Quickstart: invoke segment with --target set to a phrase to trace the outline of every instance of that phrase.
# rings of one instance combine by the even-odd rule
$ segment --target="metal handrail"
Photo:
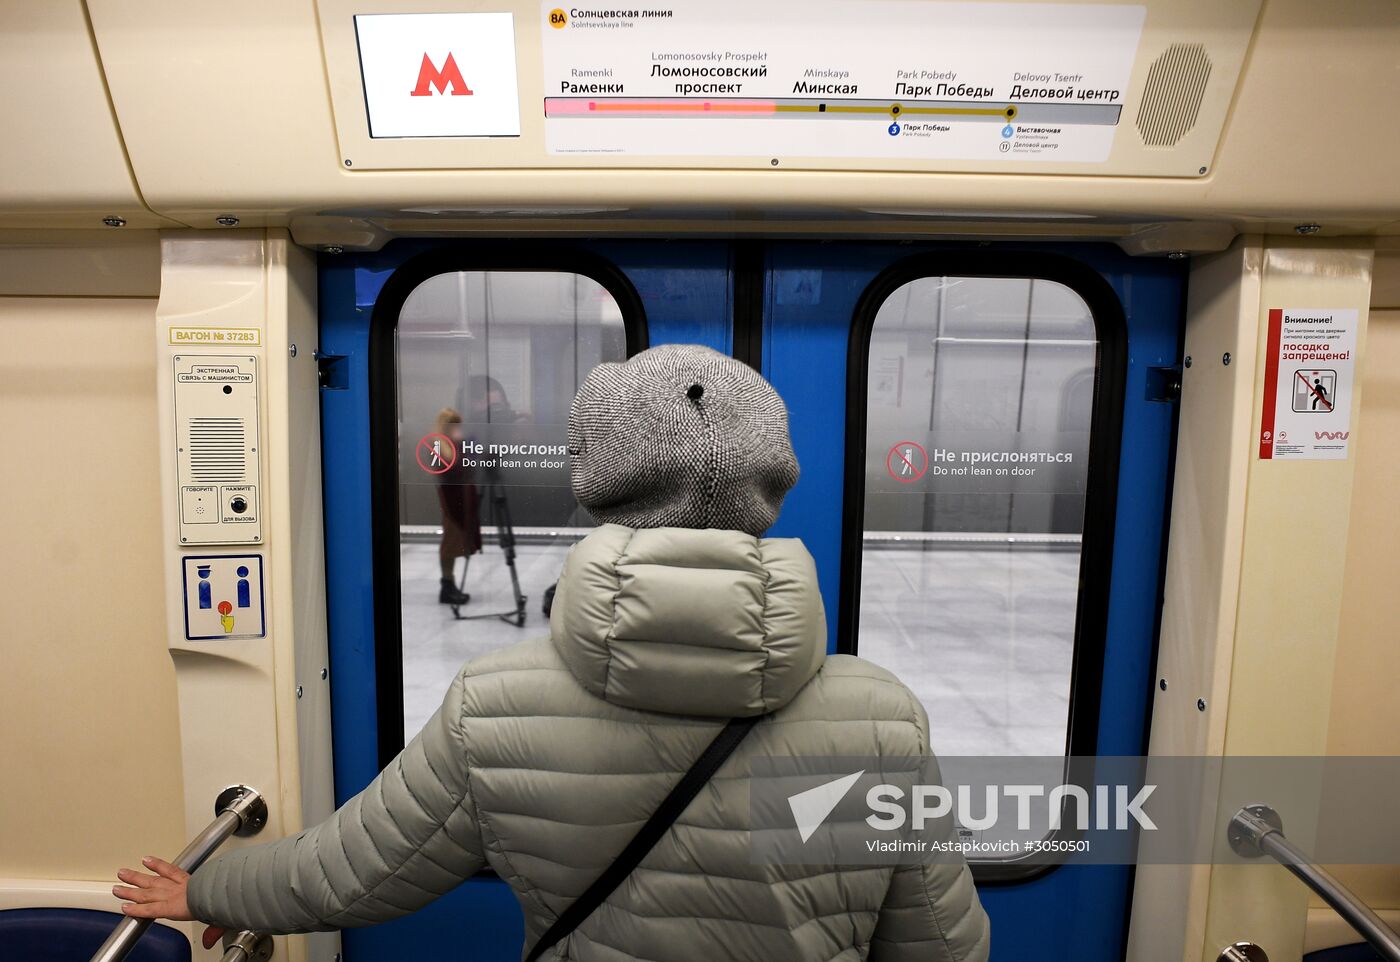
[[[1245,858],[1257,858],[1267,855],[1285,867],[1327,903],[1349,924],[1388,962],[1400,962],[1400,936],[1333,876],[1315,863],[1303,852],[1287,840],[1283,833],[1282,820],[1275,810],[1266,805],[1256,804],[1243,807],[1233,816],[1229,825],[1228,840],[1233,851]]]
[[[226,951],[219,962],[264,962],[271,958],[273,945],[271,937],[245,930],[225,941]]]
[[[267,822],[267,805],[258,790],[242,785],[235,785],[225,789],[215,800],[215,819],[188,844],[173,861],[174,866],[192,873],[225,841],[232,835],[247,836],[256,834]],[[120,962],[131,950],[153,920],[128,917],[123,919],[91,958],[89,962]]]

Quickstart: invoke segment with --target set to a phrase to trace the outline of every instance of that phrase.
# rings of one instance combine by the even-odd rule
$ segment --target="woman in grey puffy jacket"
[[[512,886],[524,910],[528,946],[604,871],[730,718],[764,716],[630,875],[545,957],[578,962],[760,960],[986,960],[990,933],[967,867],[961,860],[881,865],[779,864],[756,857],[750,845],[750,763],[768,756],[865,756],[899,762],[929,755],[928,724],[919,702],[893,675],[857,657],[826,654],[824,617],[813,560],[797,539],[762,539],[797,476],[783,403],[771,386],[745,365],[702,347],[672,345],[594,369],[576,396],[568,423],[573,489],[601,525],[572,549],[561,573],[548,636],[474,659],[459,672],[437,714],[373,783],[325,821],[293,837],[224,854],[189,876],[151,859],[154,876],[123,869],[116,892],[131,916],[202,920],[226,927],[285,933],[368,925],[413,912],[488,865]]]

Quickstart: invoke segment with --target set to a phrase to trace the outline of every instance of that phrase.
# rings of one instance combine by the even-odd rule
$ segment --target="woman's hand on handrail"
[[[142,858],[142,865],[157,874],[151,875],[124,868],[117,872],[117,879],[129,884],[112,887],[113,895],[126,901],[121,907],[123,913],[134,918],[192,921],[186,898],[189,873],[159,858],[149,856]]]

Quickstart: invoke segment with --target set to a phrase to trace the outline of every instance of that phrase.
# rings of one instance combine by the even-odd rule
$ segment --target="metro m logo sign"
[[[474,93],[467,85],[452,53],[448,52],[441,71],[435,66],[429,55],[424,52],[416,84],[410,95],[416,97],[430,96],[434,87],[439,94],[448,94],[450,89],[450,96],[470,96]]]
[[[370,138],[519,137],[520,128],[515,36],[512,13],[356,14],[354,20],[364,98],[366,128]],[[423,158],[415,154],[407,166],[418,166]],[[399,155],[393,165],[403,167],[405,156]],[[363,169],[361,148],[355,169]]]

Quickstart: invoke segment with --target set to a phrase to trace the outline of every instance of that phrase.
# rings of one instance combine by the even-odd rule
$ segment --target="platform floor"
[[[919,697],[928,711],[933,748],[941,755],[1060,755],[1064,751],[1079,560],[1076,550],[867,548],[864,565],[859,653],[896,673]],[[539,604],[544,590],[556,580],[567,546],[526,545],[519,548],[518,567],[524,592],[529,596],[527,624],[521,629],[495,618],[456,621],[447,606],[438,604],[437,544],[405,543],[401,548],[403,618],[405,732],[416,733],[436,708],[459,665],[478,654],[548,632]],[[465,589],[473,596],[463,615],[512,609],[508,576],[499,547],[488,544],[485,553],[472,557]]]

